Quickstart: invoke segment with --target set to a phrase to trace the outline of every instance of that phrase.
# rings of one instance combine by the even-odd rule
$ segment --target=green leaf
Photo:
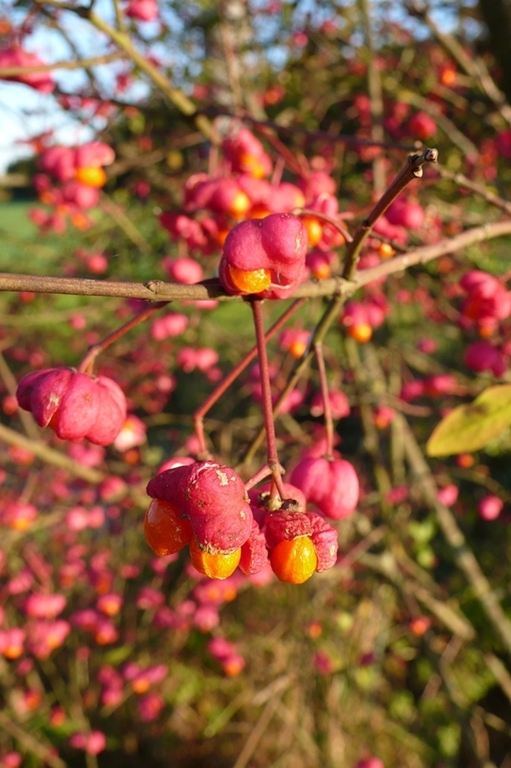
[[[511,425],[511,385],[501,385],[487,388],[471,403],[460,406],[447,415],[435,428],[426,445],[426,451],[428,456],[443,456],[460,453],[472,452],[483,448],[492,440],[497,437]]]

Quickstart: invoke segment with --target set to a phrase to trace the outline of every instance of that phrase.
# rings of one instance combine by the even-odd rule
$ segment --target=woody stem
[[[262,404],[267,446],[267,463],[273,477],[273,485],[283,500],[285,495],[277,452],[275,428],[273,417],[273,407],[271,393],[268,359],[262,313],[262,299],[255,298],[250,300],[253,315],[259,363],[262,394]]]

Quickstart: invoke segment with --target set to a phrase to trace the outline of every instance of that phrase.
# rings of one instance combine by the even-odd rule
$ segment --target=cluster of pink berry
[[[341,325],[345,328],[348,335],[360,343],[364,343],[370,340],[373,334],[373,330],[381,326],[390,311],[390,307],[385,295],[376,288],[367,291],[363,301],[351,301],[346,304],[340,320]]]
[[[16,396],[20,407],[31,412],[39,426],[52,428],[60,439],[75,440],[85,438],[98,445],[110,445],[119,433],[126,419],[127,409],[126,399],[120,387],[110,378],[103,376],[92,376],[67,368],[53,368],[32,372],[19,381]]]
[[[113,148],[101,142],[91,142],[78,147],[72,147],[60,145],[45,149],[40,156],[39,165],[41,172],[35,175],[34,183],[40,202],[51,207],[50,213],[43,209],[33,209],[30,214],[33,221],[44,229],[51,229],[57,232],[63,232],[66,227],[66,216],[78,229],[86,229],[91,223],[84,212],[98,206],[100,190],[106,182],[104,167],[111,164],[115,157]],[[58,186],[54,186],[54,181],[58,181]]]
[[[383,119],[385,130],[397,141],[411,138],[418,139],[425,142],[433,137],[437,131],[437,126],[434,119],[424,111],[419,111],[412,114],[409,105],[399,101],[385,103],[385,111]],[[369,137],[372,124],[371,102],[366,94],[357,94],[352,100],[361,126],[357,134],[360,138]],[[373,147],[360,147],[359,152],[362,159],[367,162],[373,159],[377,148]]]
[[[55,83],[50,72],[46,71],[37,71],[36,68],[45,64],[37,55],[26,51],[18,45],[13,45],[0,51],[0,68],[20,67],[29,68],[34,68],[35,71],[22,74],[3,76],[2,79],[25,84],[42,93],[52,93],[55,88]]]
[[[153,499],[146,513],[144,524],[145,537],[155,554],[161,557],[176,553],[188,545],[192,563],[199,572],[211,578],[222,579],[229,577],[238,566],[245,575],[259,573],[269,563],[280,580],[292,583],[303,583],[315,572],[322,572],[334,566],[337,554],[337,532],[320,514],[306,511],[307,498],[329,517],[339,519],[352,513],[358,501],[358,481],[353,467],[346,461],[311,460],[303,462],[295,468],[292,478],[296,485],[284,484],[288,499],[277,498],[277,509],[272,510],[271,490],[252,491],[247,495],[243,482],[231,468],[211,461],[178,464],[176,459],[176,465],[159,473],[148,484],[147,493]],[[300,491],[300,481],[305,492]]]
[[[501,324],[511,316],[511,293],[506,288],[501,280],[481,270],[471,270],[465,274],[451,292],[455,299],[460,293],[462,297],[459,324],[467,332],[475,331],[480,338],[469,345],[466,350],[464,360],[467,367],[476,372],[489,372],[498,377],[502,376],[508,368],[511,347],[505,339],[498,341],[499,336],[506,337]]]
[[[463,391],[454,375],[448,374],[437,374],[426,378],[413,380],[403,385],[400,396],[404,400],[409,402],[423,396],[435,398],[450,394],[462,394]]]
[[[219,268],[219,278],[226,291],[233,294],[256,294],[264,298],[287,298],[301,281],[303,275],[308,241],[306,231],[299,218],[290,214],[272,214],[263,219],[249,219],[235,226],[229,233],[225,242]]]
[[[287,214],[298,208],[306,208],[313,212],[302,217],[310,246],[315,248],[307,258],[307,266],[313,275],[319,278],[327,277],[336,255],[331,249],[343,243],[344,239],[338,230],[323,219],[322,214],[335,219],[338,215],[338,202],[335,196],[335,182],[326,170],[305,169],[295,183],[267,179],[273,169],[272,161],[259,140],[246,127],[236,127],[228,134],[221,146],[221,157],[216,174],[197,173],[191,176],[185,184],[182,212],[166,211],[160,217],[160,222],[174,238],[185,242],[189,250],[207,257],[222,246],[233,225],[241,219],[254,220],[263,219],[274,214]],[[170,270],[169,259],[163,265]]]
[[[461,306],[461,323],[464,328],[474,327],[482,338],[493,336],[498,329],[500,323],[511,315],[511,294],[497,278],[485,272],[478,270],[471,270],[462,277],[459,284],[462,290],[466,295]]]

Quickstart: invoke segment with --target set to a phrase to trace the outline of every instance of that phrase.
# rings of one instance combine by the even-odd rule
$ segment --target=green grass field
[[[72,228],[62,235],[57,235],[52,233],[42,234],[39,230],[30,220],[28,213],[35,203],[24,202],[0,202],[0,271],[4,271],[35,274],[41,274],[50,273],[59,274],[58,263],[62,260],[62,256],[78,245],[81,234]]]

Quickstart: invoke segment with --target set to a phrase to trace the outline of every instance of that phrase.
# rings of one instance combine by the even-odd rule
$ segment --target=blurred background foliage
[[[204,595],[184,556],[157,563],[142,538],[146,483],[164,460],[190,451],[191,415],[215,386],[204,372],[183,370],[176,361],[182,347],[208,347],[219,351],[218,371],[225,374],[254,343],[246,305],[228,301],[213,309],[171,305],[190,319],[182,337],[157,341],[143,324],[99,359],[98,371],[117,379],[129,397],[130,411],[147,426],[146,438],[125,450],[71,446],[23,421],[12,400],[16,380],[34,368],[77,364],[89,347],[130,317],[139,305],[119,299],[0,293],[1,495],[3,509],[17,501],[37,507],[37,517],[22,531],[2,522],[0,589],[4,628],[29,626],[24,603],[29,592],[64,593],[70,634],[52,653],[0,656],[0,766],[15,752],[26,767],[176,765],[180,768],[344,768],[375,756],[388,768],[508,768],[511,764],[511,648],[486,602],[488,589],[510,622],[510,431],[476,454],[420,462],[417,458],[442,415],[495,380],[491,373],[475,374],[464,366],[464,350],[472,335],[459,324],[459,279],[470,267],[505,276],[509,268],[509,239],[492,240],[389,277],[381,288],[393,309],[367,345],[357,345],[338,324],[327,335],[326,356],[331,383],[346,393],[352,412],[336,424],[340,452],[356,466],[363,491],[356,514],[339,523],[339,565],[299,587],[235,577]],[[511,176],[509,158],[498,153],[496,139],[510,124],[495,82],[509,94],[510,69],[473,3],[437,3],[428,8],[391,3],[287,2],[162,2],[158,23],[143,25],[125,19],[130,36],[221,131],[230,115],[246,120],[290,182],[297,178],[282,152],[333,174],[341,210],[352,231],[378,194],[378,178],[391,178],[421,137],[408,128],[413,114],[429,114],[437,128],[425,143],[437,146],[445,176],[429,171],[411,193],[425,211],[427,225],[409,233],[409,248],[502,218],[502,209],[452,179],[459,172],[507,201]],[[57,99],[117,152],[102,199],[88,229],[42,234],[27,216],[37,200],[31,183],[38,157],[13,162],[5,176],[22,175],[20,186],[4,185],[0,222],[2,272],[96,278],[86,254],[101,253],[108,259],[103,279],[138,281],[167,278],[162,259],[187,254],[159,223],[160,213],[182,209],[185,180],[214,166],[217,153],[190,118],[170,104],[131,60],[91,69],[73,93],[67,89],[65,73],[58,76]],[[261,452],[245,466],[242,460],[262,421],[247,373],[212,410],[205,424],[214,455],[249,476],[263,460]],[[289,469],[318,436],[323,419],[311,416],[310,404],[319,382],[315,368],[300,384],[301,404],[276,422],[282,463]],[[0,14],[18,24],[30,14],[37,34],[59,36],[70,57],[85,55],[87,21],[70,12],[60,27],[49,4],[3,3]],[[77,622],[77,612],[96,608],[101,595],[121,595],[121,609],[108,617],[115,630],[109,639]],[[446,374],[454,376],[458,387],[406,402],[398,397],[406,382]],[[232,641],[239,655],[238,666],[226,667],[209,650],[212,637]],[[72,749],[70,736],[93,731],[106,734],[106,751]],[[294,317],[294,327],[312,329],[324,309],[322,299],[313,299]],[[294,363],[277,339],[268,344],[282,386]],[[490,492],[503,500],[505,508],[497,520],[482,520],[477,505]],[[129,663],[141,672],[161,664],[167,668],[163,680],[131,685]],[[98,523],[73,528],[69,515],[77,510],[99,510]],[[428,492],[429,483],[458,489],[453,504],[438,502]],[[375,424],[375,410],[385,404],[399,415],[382,429]],[[217,253],[200,260],[206,277],[216,276]],[[97,12],[114,22],[114,6],[99,2]],[[383,151],[361,145],[363,139],[388,142]],[[108,478],[124,480],[117,493],[109,494]],[[268,323],[282,312],[278,301],[268,309]],[[28,435],[30,446],[15,442],[20,431]],[[508,319],[499,330],[503,342],[511,326]],[[210,612],[202,623],[196,612],[206,606]],[[99,116],[95,105],[110,104]]]

